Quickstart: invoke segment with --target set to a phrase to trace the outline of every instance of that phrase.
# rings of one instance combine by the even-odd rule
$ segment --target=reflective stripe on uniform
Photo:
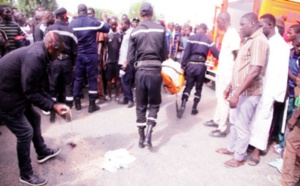
[[[148,120],[156,121],[156,118],[150,117],[148,117]]]
[[[146,123],[137,123],[137,126],[140,127],[146,126]]]
[[[66,31],[56,30],[52,30],[51,31],[60,34],[58,35],[68,36],[72,38],[77,44],[78,42],[77,37],[72,33]]]
[[[66,101],[73,101],[75,99],[72,97],[66,97]]]
[[[139,30],[131,34],[131,36],[138,35],[136,34],[143,33],[158,32],[162,33],[163,32],[165,31],[162,29],[142,29],[140,30]]]
[[[97,30],[101,29],[104,25],[104,24],[102,21],[101,24],[98,26],[91,27],[93,26],[87,27],[81,27],[73,28],[74,31],[78,31],[93,30]]]
[[[98,92],[99,91],[95,91],[89,90],[88,93],[91,94],[97,94]]]
[[[200,41],[196,41],[188,40],[187,42],[195,44],[204,45],[210,47],[211,47],[215,44],[213,43],[209,44],[205,42]]]

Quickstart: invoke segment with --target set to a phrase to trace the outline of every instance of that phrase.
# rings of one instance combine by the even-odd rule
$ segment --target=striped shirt
[[[9,51],[11,51],[17,48],[15,42],[14,37],[17,36],[21,35],[25,36],[25,34],[18,25],[14,22],[11,22],[7,23],[0,23],[0,29],[4,31],[6,34],[8,38],[9,46]]]
[[[254,79],[252,83],[241,95],[250,96],[261,95],[262,93],[263,78],[265,71],[268,59],[269,48],[268,41],[263,33],[261,28],[255,32],[244,42],[239,51],[236,60],[234,64],[232,79],[232,86],[234,91],[245,81],[247,74],[248,76],[249,70],[251,65],[255,66],[259,66],[263,67],[258,76]]]

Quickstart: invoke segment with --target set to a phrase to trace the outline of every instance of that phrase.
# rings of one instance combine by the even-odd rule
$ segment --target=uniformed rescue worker
[[[140,15],[142,18],[142,22],[132,31],[129,42],[128,55],[128,60],[130,65],[135,64],[137,72],[136,73],[136,105],[137,125],[140,137],[139,145],[142,149],[145,146],[152,147],[151,138],[152,130],[156,123],[157,115],[161,102],[161,88],[162,78],[160,74],[162,61],[165,61],[168,57],[166,40],[165,35],[165,30],[163,27],[152,20],[153,16],[153,9],[151,4],[147,3],[143,3],[140,10]],[[146,117],[147,106],[149,109],[148,117]],[[145,136],[145,130],[147,124],[147,128],[146,137]]]
[[[194,103],[192,109],[192,115],[198,114],[197,106],[200,101],[202,88],[204,80],[205,80],[206,66],[205,64],[208,51],[210,50],[214,57],[218,58],[219,52],[210,38],[203,33],[201,24],[196,27],[196,34],[189,37],[186,46],[184,50],[184,54],[182,58],[181,65],[182,69],[184,69],[186,78],[186,83],[185,88],[183,92],[182,99],[182,103],[180,108],[177,113],[177,118],[181,118],[185,109],[186,103],[188,100],[191,91],[195,83],[196,93],[195,91]]]
[[[50,64],[49,72],[49,76],[50,94],[53,100],[57,102],[57,96],[65,94],[65,99],[64,101],[71,109],[73,105],[73,66],[74,68],[77,52],[77,38],[74,34],[72,28],[68,27],[68,21],[67,10],[64,8],[60,8],[55,11],[56,21],[55,23],[47,28],[46,33],[50,31],[60,34],[65,44],[65,48],[62,52],[54,62]],[[53,110],[50,114],[50,122],[55,122],[55,113]]]
[[[85,4],[80,4],[78,7],[78,15],[76,19],[71,22],[69,26],[73,28],[74,32],[77,37],[78,41],[78,54],[76,60],[76,62],[74,88],[75,106],[76,110],[81,110],[81,101],[80,94],[81,94],[84,77],[82,77],[86,74],[88,80],[89,88],[89,105],[88,112],[91,113],[100,109],[100,108],[95,102],[98,93],[97,91],[97,87],[98,65],[99,57],[97,53],[97,47],[96,38],[97,32],[103,32],[108,33],[110,28],[108,24],[103,22],[100,22],[93,18],[88,17],[87,12],[87,8]]]

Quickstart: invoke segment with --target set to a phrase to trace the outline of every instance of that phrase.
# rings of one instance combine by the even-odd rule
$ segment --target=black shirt
[[[107,58],[106,63],[118,63],[119,56],[121,44],[122,42],[122,34],[119,32],[112,32],[112,31],[108,33],[107,40]]]
[[[40,80],[45,79],[46,74],[47,67],[50,60],[46,50],[45,44],[42,42],[37,42],[29,46],[20,48],[13,51],[9,53],[0,59],[0,109],[3,111],[12,115],[16,115],[24,111],[25,108],[31,103],[46,111],[53,109],[54,102],[48,94],[44,91],[42,87],[43,81]]]
[[[165,34],[165,29],[160,25],[151,20],[146,20],[142,22],[132,31],[129,41],[128,56],[128,60],[129,64],[133,65],[136,61],[153,60],[165,61],[167,59],[168,55],[167,44]]]

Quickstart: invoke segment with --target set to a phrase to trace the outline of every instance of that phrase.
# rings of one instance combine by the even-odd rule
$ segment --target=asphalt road
[[[260,164],[254,167],[246,164],[238,168],[228,168],[223,163],[232,157],[215,153],[216,148],[226,147],[229,138],[213,138],[208,135],[212,128],[204,127],[203,123],[213,117],[216,103],[214,91],[205,85],[203,89],[202,99],[199,105],[199,115],[191,116],[192,97],[188,103],[182,119],[176,119],[175,102],[176,96],[163,93],[163,102],[158,117],[158,123],[154,130],[152,143],[154,147],[150,150],[146,148],[142,149],[138,147],[138,135],[135,123],[135,107],[127,108],[114,102],[101,104],[101,110],[88,115],[87,108],[88,104],[87,100],[83,100],[83,108],[80,112],[73,109],[73,121],[67,124],[61,117],[53,124],[49,124],[49,117],[42,115],[42,129],[45,140],[49,147],[61,146],[62,150],[59,156],[42,164],[38,164],[36,160],[36,154],[32,145],[31,154],[32,164],[36,172],[48,178],[48,185],[57,186],[67,186],[71,185],[86,186],[217,186],[221,185],[228,186],[272,186],[273,184],[267,180],[267,175],[271,174],[280,175],[277,170],[269,166],[269,162],[279,157],[271,151],[261,158]],[[23,184],[19,183],[19,174],[16,151],[16,139],[6,127],[0,125],[0,186],[18,186]],[[102,169],[105,153],[110,150],[114,150],[124,148],[137,159],[126,168],[120,169],[114,173]],[[70,146],[69,143],[75,143],[75,147]]]

